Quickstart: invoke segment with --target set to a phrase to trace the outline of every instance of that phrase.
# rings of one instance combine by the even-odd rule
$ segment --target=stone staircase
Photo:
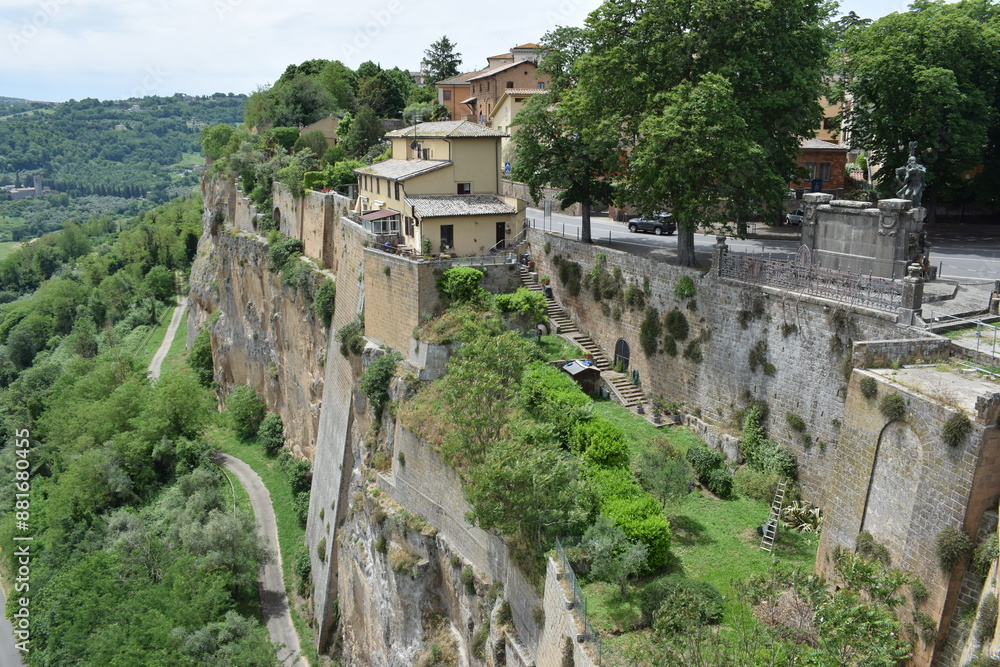
[[[602,376],[613,388],[623,405],[630,408],[647,402],[644,393],[637,385],[633,384],[629,375],[613,371],[612,364],[603,351],[590,337],[580,332],[575,324],[553,298],[547,297],[546,314],[551,324],[552,332],[573,343],[592,356],[594,365],[601,371]],[[536,281],[534,276],[523,266],[519,266],[519,278],[522,285],[531,291],[540,292],[545,291]]]

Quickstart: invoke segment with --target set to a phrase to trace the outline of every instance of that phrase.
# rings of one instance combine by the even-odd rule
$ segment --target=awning
[[[383,209],[364,214],[361,216],[363,220],[373,221],[400,215],[400,213],[391,209]]]

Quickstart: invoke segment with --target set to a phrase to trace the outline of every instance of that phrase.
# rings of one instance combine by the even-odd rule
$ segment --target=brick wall
[[[365,335],[373,340],[405,353],[409,350],[414,329],[423,322],[422,313],[433,313],[439,302],[435,273],[439,267],[434,263],[422,262],[366,247],[364,255],[365,297]]]

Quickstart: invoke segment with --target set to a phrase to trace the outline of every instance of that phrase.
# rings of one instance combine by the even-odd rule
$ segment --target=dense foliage
[[[45,185],[74,196],[95,194],[123,197],[143,197],[151,193],[165,201],[167,187],[180,181],[196,162],[182,165],[185,156],[199,153],[199,130],[206,125],[238,122],[242,116],[245,97],[218,93],[212,96],[191,98],[180,94],[169,97],[147,97],[125,101],[73,100],[33,113],[0,118],[0,180],[13,184],[17,175],[27,185],[33,175],[41,175]],[[198,176],[191,174],[184,182],[191,186],[196,184]]]
[[[155,383],[147,379],[144,347],[152,326],[166,311],[158,296],[173,298],[173,273],[186,271],[194,254],[186,235],[201,226],[199,201],[177,201],[130,221],[94,219],[47,236],[9,256],[0,267],[2,284],[24,295],[0,307],[0,420],[9,434],[23,428],[31,432],[28,528],[15,524],[15,452],[9,438],[0,451],[0,539],[7,571],[16,569],[13,537],[31,532],[30,593],[32,632],[28,660],[31,665],[275,665],[276,651],[257,619],[257,568],[269,556],[259,544],[251,515],[234,510],[228,490],[201,435],[214,416],[214,401],[192,372],[166,369]]]

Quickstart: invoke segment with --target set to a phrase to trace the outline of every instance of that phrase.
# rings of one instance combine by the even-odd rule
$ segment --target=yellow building
[[[460,256],[476,256],[505,246],[523,230],[525,202],[501,195],[500,141],[508,135],[488,127],[466,121],[445,121],[424,123],[388,133],[392,146],[392,159],[357,169],[359,196],[355,212],[365,228],[379,236],[380,242],[394,241],[408,252],[423,254],[440,252]]]

